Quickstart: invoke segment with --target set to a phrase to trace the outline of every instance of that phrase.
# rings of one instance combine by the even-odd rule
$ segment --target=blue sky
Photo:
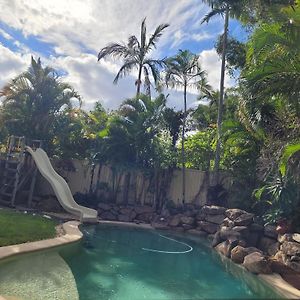
[[[30,62],[30,56],[41,57],[43,63],[60,70],[64,80],[72,84],[77,91],[82,95],[84,102],[84,108],[90,109],[95,101],[100,100],[107,109],[115,109],[127,97],[134,96],[134,73],[126,78],[121,80],[117,86],[111,83],[121,62],[108,60],[97,63],[97,52],[109,42],[120,41],[125,41],[130,34],[138,34],[142,18],[147,17],[148,34],[152,32],[159,23],[169,23],[170,27],[165,32],[152,56],[158,58],[174,55],[180,49],[188,49],[200,55],[202,67],[207,70],[209,81],[213,87],[218,88],[220,62],[214,48],[214,44],[217,37],[222,31],[223,21],[221,17],[217,17],[208,24],[201,24],[201,19],[210,9],[199,0],[88,0],[84,1],[80,0],[0,0],[2,10],[0,20],[0,87],[21,72],[26,70]],[[237,38],[244,40],[246,36],[245,32],[236,20],[231,20],[230,25],[230,33]],[[170,93],[169,105],[174,107],[181,108],[182,102],[180,91],[166,91]],[[189,105],[195,105],[196,95],[194,91],[190,91],[189,98]],[[227,76],[226,85],[230,86],[235,82]]]

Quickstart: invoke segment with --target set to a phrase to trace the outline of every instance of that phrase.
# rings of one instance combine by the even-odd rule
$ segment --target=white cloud
[[[0,77],[0,88],[1,88],[11,79],[22,72],[26,70],[30,61],[30,55],[26,54],[15,53],[10,50],[2,45],[1,43],[0,45],[0,70],[1,68]]]
[[[41,40],[53,44],[54,57],[46,57],[41,53],[35,53],[30,49],[30,45],[24,45],[15,39],[14,44],[19,47],[18,52],[13,52],[1,45],[0,50],[0,65],[1,69],[0,80],[1,86],[21,71],[25,71],[30,62],[30,52],[36,57],[41,56],[43,63],[51,65],[62,70],[67,74],[64,79],[73,85],[76,90],[81,94],[85,103],[85,108],[89,109],[96,100],[101,100],[106,108],[117,108],[124,99],[135,95],[135,73],[120,81],[116,87],[112,82],[119,67],[118,62],[104,61],[97,63],[96,53],[109,42],[126,40],[130,34],[139,34],[141,20],[147,16],[148,33],[152,32],[159,23],[170,23],[171,25],[164,33],[159,44],[159,49],[179,47],[184,41],[192,41],[199,42],[209,39],[221,31],[222,24],[215,19],[207,25],[200,26],[200,20],[209,9],[199,1],[191,0],[154,0],[150,1],[142,0],[84,0],[53,0],[49,1],[41,0],[0,0],[1,12],[1,21],[9,26],[21,31],[25,37],[32,35]],[[220,63],[217,55],[213,49],[201,52],[202,67],[208,70],[210,82],[214,88],[218,88],[219,83]],[[170,91],[169,105],[182,108],[182,93],[178,91]],[[196,93],[189,93],[189,106],[196,100]],[[160,56],[160,50],[156,50],[155,56]],[[6,32],[2,30],[0,33],[5,37]],[[230,86],[230,81],[227,77],[226,84]]]
[[[147,16],[147,23],[149,27],[149,32],[153,31],[155,26],[161,23],[169,23],[173,26],[167,29],[161,41],[161,46],[173,39],[175,33],[184,27],[189,23],[195,24],[201,19],[207,10],[206,6],[200,2],[193,0],[156,0],[151,2],[143,0],[113,0],[88,0],[84,1],[80,0],[53,0],[49,1],[39,0],[0,0],[1,10],[1,18],[3,22],[14,28],[22,31],[24,35],[36,35],[42,40],[54,44],[59,54],[71,55],[75,56],[79,52],[85,49],[97,52],[110,41],[114,41],[125,40],[131,34],[138,34],[140,23],[143,18]],[[205,29],[210,30],[208,25]]]
[[[208,79],[209,83],[214,89],[218,90],[219,88],[220,83],[220,79],[221,61],[215,49],[211,49],[209,50],[205,50],[200,53],[200,61],[203,69],[207,71],[208,75]],[[230,78],[228,74],[226,74],[225,79],[225,87],[231,87],[234,83],[232,79]]]
[[[12,40],[13,39],[10,34],[7,33],[7,32],[0,28],[0,35],[2,35],[5,39],[10,40]]]

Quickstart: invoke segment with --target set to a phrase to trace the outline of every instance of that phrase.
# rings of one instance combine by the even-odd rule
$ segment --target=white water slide
[[[47,153],[43,149],[39,148],[35,150],[27,146],[26,149],[31,155],[35,162],[38,169],[42,175],[50,184],[54,191],[57,198],[64,209],[68,212],[79,217],[81,222],[97,222],[97,211],[93,209],[82,206],[77,204],[74,199],[70,189],[64,178],[57,173],[52,166]]]

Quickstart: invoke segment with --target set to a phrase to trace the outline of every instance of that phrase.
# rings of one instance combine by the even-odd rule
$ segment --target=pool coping
[[[56,237],[51,239],[47,239],[38,241],[19,244],[7,246],[0,247],[0,261],[4,259],[19,255],[38,251],[52,248],[72,243],[79,241],[83,236],[82,232],[80,231],[78,227],[81,223],[77,221],[69,221],[62,224],[63,229],[64,231],[64,235]]]
[[[53,248],[77,242],[83,238],[83,234],[78,227],[82,224],[77,221],[70,221],[63,223],[62,227],[65,233],[64,235],[50,239],[8,246],[0,247],[0,261],[4,260],[4,259],[20,255],[39,251]],[[300,299],[300,290],[295,288],[284,280],[278,273],[273,273],[269,275],[262,274],[258,274],[257,277],[263,281],[268,285],[274,288],[279,294],[288,299]],[[100,220],[97,224],[108,224],[122,226],[127,227],[131,227],[156,230],[149,224],[145,224],[143,223],[139,224],[127,222],[110,221],[106,221]],[[4,298],[4,297],[0,295],[0,300],[9,300]],[[243,266],[237,265],[241,267]]]

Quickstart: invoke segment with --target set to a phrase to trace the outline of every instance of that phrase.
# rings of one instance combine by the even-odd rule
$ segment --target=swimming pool
[[[145,299],[150,300],[243,299],[273,299],[281,298],[250,273],[238,271],[234,277],[229,270],[235,265],[230,262],[224,264],[214,250],[210,249],[203,241],[193,241],[185,236],[172,233],[131,227],[102,224],[100,225],[81,226],[81,230],[84,234],[83,240],[79,243],[58,249],[25,255],[0,264],[0,295],[16,296],[18,300],[137,300]],[[246,282],[251,283],[249,288]]]
[[[266,288],[259,294],[251,290],[242,279],[237,278],[230,274],[222,263],[210,248],[201,243],[169,233],[125,227],[121,227],[110,225],[99,225],[80,228],[84,233],[84,239],[81,246],[73,249],[73,253],[63,252],[63,256],[73,272],[76,281],[80,299],[87,300],[101,299],[106,300],[134,300],[147,299],[151,300],[202,299],[242,299],[277,298],[272,292]]]

